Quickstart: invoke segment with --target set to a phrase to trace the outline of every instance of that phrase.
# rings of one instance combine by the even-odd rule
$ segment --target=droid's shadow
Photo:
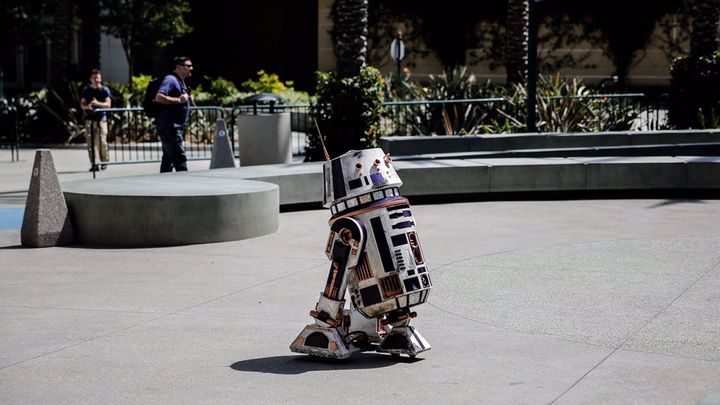
[[[374,353],[363,353],[355,355],[349,359],[343,360],[326,359],[303,355],[298,355],[278,356],[243,360],[235,363],[230,366],[234,370],[241,371],[292,375],[318,371],[353,369],[369,369],[387,367],[400,363],[411,363],[423,360],[419,358],[412,359],[404,356],[400,357],[396,357],[384,354]]]

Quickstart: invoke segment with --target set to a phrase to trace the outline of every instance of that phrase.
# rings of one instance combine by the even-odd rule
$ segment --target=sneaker
[[[100,170],[98,165],[92,165],[90,169],[89,168],[89,172],[93,172],[98,171]]]
[[[100,170],[106,170],[107,168],[107,164],[101,164],[100,166]]]

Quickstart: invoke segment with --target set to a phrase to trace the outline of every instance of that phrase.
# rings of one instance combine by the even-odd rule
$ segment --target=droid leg
[[[431,346],[419,332],[417,329],[409,325],[410,320],[414,313],[397,311],[389,314],[387,320],[391,326],[389,333],[385,337],[376,351],[381,352],[390,353],[394,355],[406,354],[413,358],[419,353],[425,351],[430,350]]]
[[[353,352],[361,351],[361,347],[355,345],[358,334],[349,334],[348,330],[351,320],[350,311],[344,309],[345,303],[344,296],[347,285],[347,276],[348,268],[356,265],[360,254],[364,248],[365,234],[361,222],[346,218],[333,224],[327,246],[326,253],[332,262],[325,289],[321,295],[314,310],[310,314],[315,320],[315,324],[307,325],[290,346],[290,351],[324,357],[342,359],[350,357]]]

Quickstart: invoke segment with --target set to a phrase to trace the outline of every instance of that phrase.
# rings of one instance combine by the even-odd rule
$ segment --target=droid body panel
[[[379,149],[351,151],[324,164],[325,206],[331,209],[330,230],[325,252],[331,263],[326,285],[312,314],[316,324],[307,325],[290,347],[291,351],[332,358],[347,358],[354,352],[371,348],[396,355],[407,354],[414,357],[418,353],[430,349],[430,345],[409,322],[416,315],[410,308],[427,301],[432,285],[415,227],[415,221],[407,200],[398,193],[402,182],[394,169],[390,158]],[[345,293],[349,296],[349,308],[345,308]]]

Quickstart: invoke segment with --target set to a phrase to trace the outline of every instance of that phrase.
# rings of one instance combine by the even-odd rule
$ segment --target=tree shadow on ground
[[[423,360],[419,358],[411,358],[404,356],[398,357],[387,354],[371,353],[361,353],[344,360],[329,359],[303,355],[292,355],[258,358],[239,361],[229,366],[234,370],[241,371],[291,375],[301,374],[309,372],[354,369],[370,369],[388,367],[400,363],[412,363]]]
[[[671,205],[680,204],[685,204],[689,203],[698,204],[705,204],[705,201],[698,199],[674,199],[670,200],[665,200],[652,205],[647,208],[649,208],[653,209],[654,208],[658,208]]]
[[[58,171],[57,173],[58,175],[73,174],[90,173],[91,176],[92,174],[92,172],[88,170],[70,170],[66,171]]]

